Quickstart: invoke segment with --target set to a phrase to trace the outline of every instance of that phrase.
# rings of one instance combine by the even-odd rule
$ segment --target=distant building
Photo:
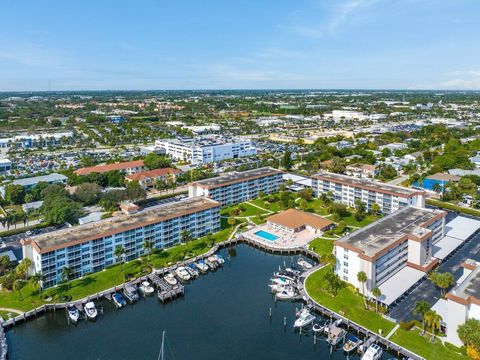
[[[279,191],[279,186],[283,181],[282,176],[283,172],[279,170],[267,167],[240,172],[233,172],[224,174],[218,177],[193,182],[189,184],[189,197],[206,196],[225,205],[235,204],[257,198],[261,192],[268,194]]]
[[[63,138],[71,138],[74,136],[73,132],[59,132],[57,133],[47,133],[27,135],[18,135],[13,137],[0,139],[0,148],[18,147],[27,149],[32,148],[41,148],[61,146]]]
[[[202,164],[215,162],[224,160],[256,155],[258,152],[251,139],[227,139],[217,136],[213,137],[206,137],[179,139],[164,139],[156,141],[156,145],[164,149],[166,154],[170,156],[174,159],[189,162],[193,164]]]
[[[72,279],[94,272],[100,271],[120,260],[130,261],[139,257],[145,253],[144,241],[151,241],[154,248],[162,249],[177,245],[182,241],[182,232],[187,230],[194,239],[220,230],[220,203],[204,197],[196,197],[176,202],[152,207],[139,211],[125,213],[121,215],[102,220],[30,237],[21,241],[24,258],[29,258],[32,262],[29,273],[40,273],[45,276],[44,287],[49,287],[60,283],[62,279],[61,274],[63,268],[68,266],[72,271]],[[124,258],[119,259],[115,256],[114,252],[117,246],[122,246],[125,250]]]
[[[373,178],[378,174],[378,170],[376,166],[375,165],[367,164],[355,164],[351,165],[347,165],[346,168],[346,174],[349,175],[361,178]]]
[[[278,231],[286,232],[290,234],[294,234],[301,231],[306,230],[319,235],[328,230],[335,224],[333,222],[316,214],[302,211],[295,209],[290,209],[267,217],[267,225]]]
[[[182,129],[184,129],[188,130],[197,135],[212,134],[219,133],[221,129],[220,125],[212,124],[211,125],[199,126],[182,126]]]
[[[370,212],[374,203],[378,204],[381,212],[388,214],[394,212],[400,208],[408,205],[424,207],[425,201],[425,192],[418,190],[387,184],[373,180],[326,172],[322,172],[312,176],[312,188],[316,196],[331,193],[334,201],[339,202],[351,207],[355,207],[355,199],[361,200]]]
[[[41,176],[26,178],[21,179],[17,179],[11,182],[4,182],[0,188],[0,193],[2,197],[5,197],[5,192],[6,186],[10,183],[14,185],[21,185],[27,191],[35,186],[41,182],[45,182],[48,184],[57,184],[66,185],[68,178],[62,174],[52,173],[52,174]]]
[[[0,173],[4,173],[12,170],[12,162],[8,159],[0,159]]]
[[[328,145],[334,147],[335,147],[340,150],[347,148],[349,148],[353,146],[353,143],[349,141],[341,140],[341,141],[329,143]]]
[[[110,164],[100,165],[90,167],[82,168],[75,170],[75,174],[79,176],[87,175],[93,173],[103,173],[111,171],[120,171],[125,173],[129,175],[132,174],[143,171],[144,164],[143,160],[134,160],[136,161],[122,162]]]
[[[408,148],[408,145],[404,143],[392,143],[380,147],[381,151],[382,150],[386,148],[390,150],[392,152],[399,150],[403,150]]]
[[[126,121],[124,117],[120,115],[109,115],[108,117],[107,115],[107,120],[113,124],[120,124]]]
[[[138,181],[141,186],[145,189],[155,186],[155,182],[158,180],[163,180],[170,179],[174,183],[176,180],[176,176],[182,171],[177,169],[171,168],[164,168],[160,169],[156,169],[137,173],[125,176],[126,181],[130,182],[131,181]]]

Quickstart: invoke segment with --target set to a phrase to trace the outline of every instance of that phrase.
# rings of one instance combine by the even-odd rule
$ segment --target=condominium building
[[[280,185],[283,181],[283,172],[273,168],[266,167],[257,169],[240,172],[230,172],[214,178],[197,181],[189,184],[189,197],[202,196],[206,196],[225,205],[230,205],[257,198],[261,192],[268,194],[273,193],[278,191]]]
[[[100,165],[89,167],[82,168],[75,170],[75,174],[80,175],[78,176],[87,175],[93,173],[103,173],[111,171],[120,171],[125,173],[129,175],[137,173],[142,172],[144,168],[144,160],[133,160],[135,161],[121,162],[116,163]]]
[[[438,263],[438,259],[432,257],[434,245],[445,236],[445,212],[436,210],[406,206],[383,218],[336,241],[334,248],[336,259],[336,273],[341,279],[350,283],[358,288],[363,288],[357,277],[358,273],[362,271],[366,274],[367,278],[365,285],[367,295],[371,293],[373,288],[379,287],[384,295],[380,300],[388,306],[420,279]]]
[[[129,211],[125,214],[95,222],[55,231],[21,240],[24,258],[29,258],[32,262],[30,273],[40,272],[45,276],[44,288],[57,284],[61,281],[61,272],[64,267],[70,267],[73,279],[89,273],[100,271],[120,260],[114,254],[116,248],[122,246],[125,251],[123,258],[128,261],[137,258],[145,253],[144,242],[151,241],[154,248],[168,248],[181,242],[182,232],[187,230],[194,239],[220,230],[220,203],[204,197],[198,197],[153,207],[140,211]]]
[[[157,140],[155,145],[165,150],[165,153],[175,159],[189,162],[193,164],[202,164],[243,157],[257,155],[257,150],[251,139],[227,139],[220,136],[213,136],[208,136],[192,138],[172,139],[167,139]]]
[[[463,345],[457,334],[458,327],[470,319],[476,319],[480,320],[480,262],[468,259],[460,265],[463,269],[463,274],[456,283],[456,287],[446,295],[446,314],[443,314],[443,320],[446,325],[446,329],[447,341],[457,346]]]
[[[367,210],[371,210],[374,203],[378,204],[381,212],[388,214],[393,212],[404,206],[410,205],[420,207],[425,207],[425,192],[419,190],[396,186],[364,178],[359,178],[327,172],[323,172],[312,176],[312,188],[316,196],[323,194],[331,193],[334,201],[339,202],[351,207],[355,207],[355,200],[360,199],[366,206]]]

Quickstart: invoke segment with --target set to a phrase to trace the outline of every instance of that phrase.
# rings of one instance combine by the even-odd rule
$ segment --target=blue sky
[[[53,90],[86,89],[189,89],[281,88],[469,89],[480,89],[480,0],[253,0],[116,0],[62,0],[3,0],[0,12],[0,91],[17,90],[48,90],[49,79]]]

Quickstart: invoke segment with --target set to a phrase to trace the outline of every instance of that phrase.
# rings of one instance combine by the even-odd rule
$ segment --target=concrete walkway
[[[389,339],[397,330],[400,326],[398,323],[385,337],[387,339]]]
[[[252,206],[264,211],[268,213],[273,213],[273,212],[265,208],[259,206],[248,201],[246,203]]]
[[[22,315],[24,312],[23,311],[11,308],[8,308],[0,307],[0,311],[11,312],[11,313],[15,313],[19,315]]]

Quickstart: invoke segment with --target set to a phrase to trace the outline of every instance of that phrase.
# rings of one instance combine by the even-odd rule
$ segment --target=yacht
[[[302,268],[305,270],[311,269],[314,266],[302,258],[300,258],[297,260],[297,264]]]
[[[93,320],[96,319],[98,313],[94,303],[90,301],[91,302],[88,302],[84,305],[84,309],[87,319]]]
[[[216,259],[216,260],[219,265],[223,265],[225,262],[224,258],[220,255],[216,254],[212,256]]]
[[[297,278],[294,276],[292,276],[283,271],[278,272],[274,273],[274,277],[280,277],[289,280],[293,282],[295,282]]]
[[[268,285],[273,293],[278,293],[283,291],[289,287],[289,285],[282,285],[273,283]]]
[[[315,323],[312,328],[313,332],[317,334],[321,334],[324,333],[325,329],[329,326],[329,322],[327,321],[323,321],[325,322]]]
[[[154,293],[154,288],[150,284],[148,281],[145,281],[141,283],[139,287],[139,291],[145,295],[150,295]]]
[[[139,294],[138,296],[137,290],[135,286],[130,284],[126,284],[123,290],[123,293],[126,299],[131,303],[136,302],[139,298]]]
[[[302,271],[295,267],[296,266],[290,266],[292,267],[288,267],[283,270],[286,274],[290,276],[297,277],[301,275]]]
[[[380,359],[383,353],[383,351],[381,347],[379,345],[375,344],[371,344],[368,348],[365,353],[362,357],[361,360],[376,360]]]
[[[343,347],[343,350],[348,354],[349,354],[355,351],[362,343],[362,341],[358,338],[356,336],[350,335],[352,336],[349,336]]]
[[[293,285],[294,282],[290,279],[280,276],[279,277],[275,277],[271,279],[271,283],[273,284],[285,286]]]
[[[210,258],[207,258],[204,262],[208,267],[211,270],[215,270],[217,268],[216,263],[217,262],[213,262],[208,259]]]
[[[195,264],[198,269],[203,273],[207,273],[209,269],[209,268],[205,263],[203,260],[201,260],[199,261]]]
[[[175,270],[175,273],[180,280],[185,281],[189,281],[190,279],[190,275],[188,271],[187,271],[185,267],[181,266]]]
[[[164,279],[169,285],[174,286],[178,284],[178,282],[174,275],[170,273],[169,273],[164,276]]]
[[[297,295],[298,294],[296,290],[292,287],[289,287],[279,292],[275,295],[278,300],[290,300],[294,299]]]
[[[126,301],[121,294],[122,293],[117,292],[112,295],[112,300],[117,308],[120,308],[126,305]]]
[[[187,266],[186,265],[186,269],[189,273],[192,279],[193,278],[197,278],[199,275],[199,273],[195,265],[195,264],[192,263]]]
[[[329,326],[328,328],[327,337],[327,341],[331,346],[335,346],[339,344],[345,337],[347,333],[346,330],[343,329],[339,327],[341,321],[337,321]]]
[[[299,312],[299,313],[294,323],[294,328],[301,328],[305,327],[309,325],[315,320],[315,316],[311,314],[309,310],[305,308]]]
[[[79,319],[80,314],[78,309],[73,305],[68,305],[66,311],[67,309],[68,316],[70,320],[74,323],[76,323]]]

